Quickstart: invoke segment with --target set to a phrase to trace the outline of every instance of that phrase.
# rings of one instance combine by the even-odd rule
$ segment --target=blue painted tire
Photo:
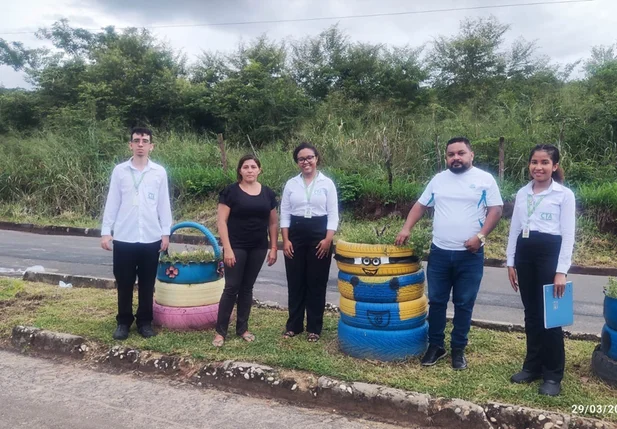
[[[605,322],[612,330],[617,330],[617,298],[605,296],[604,303],[604,314]]]
[[[341,320],[347,325],[360,328],[384,331],[397,330],[406,330],[416,328],[424,323],[427,315],[428,303],[427,297],[424,295],[418,299],[401,303],[369,303],[350,300],[343,297],[340,298],[340,310]]]
[[[157,279],[162,282],[180,284],[198,284],[211,282],[219,280],[223,276],[223,272],[220,268],[221,250],[215,237],[205,226],[194,222],[187,221],[176,224],[171,228],[170,237],[176,231],[183,228],[193,228],[202,232],[213,249],[215,261],[204,263],[192,263],[188,264],[170,263],[159,262],[157,273]]]
[[[384,331],[358,328],[346,324],[340,319],[338,326],[338,334],[339,346],[342,352],[350,356],[361,359],[374,359],[382,361],[388,361],[403,360],[421,355],[426,351],[428,338],[428,323],[424,322],[421,326],[410,330]]]
[[[338,278],[338,283],[339,291],[343,297],[357,301],[365,302],[384,303],[402,302],[416,299],[424,294],[424,284],[425,276],[424,272],[422,269],[412,274],[397,276],[380,276],[374,277],[354,275],[339,271]]]
[[[617,331],[609,327],[605,324],[602,329],[601,342],[601,348],[602,352],[606,354],[610,358],[617,361]]]

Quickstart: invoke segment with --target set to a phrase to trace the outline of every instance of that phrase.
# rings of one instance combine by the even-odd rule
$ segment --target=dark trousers
[[[150,243],[129,243],[113,240],[113,272],[116,280],[118,293],[118,306],[117,323],[130,326],[135,319],[133,315],[133,295],[136,278],[138,278],[138,308],[136,316],[136,323],[138,327],[151,324],[152,320],[154,287],[156,277],[161,241]]]
[[[236,334],[241,335],[248,331],[248,321],[252,305],[253,293],[253,287],[264,261],[268,249],[246,249],[232,248],[236,259],[236,264],[232,267],[225,266],[225,287],[220,300],[216,328],[216,332],[226,338],[230,317],[234,306],[237,302]]]
[[[428,320],[429,328],[429,343],[444,347],[447,305],[452,291],[452,300],[454,307],[453,329],[451,335],[451,348],[458,349],[464,349],[468,342],[468,333],[470,329],[473,309],[483,274],[484,251],[483,247],[477,252],[444,250],[432,244],[428,260],[427,273],[429,308]]]
[[[529,238],[518,237],[515,256],[515,266],[517,273],[521,298],[524,306],[527,352],[523,369],[536,374],[542,374],[545,380],[562,381],[565,363],[565,353],[562,327],[548,329],[544,329],[544,308],[543,285],[553,283],[556,272],[561,244],[561,236],[553,235],[532,231]]]
[[[289,238],[293,246],[294,254],[292,259],[285,257],[285,263],[288,288],[288,307],[289,315],[286,325],[286,331],[292,331],[297,334],[304,331],[304,314],[306,310],[306,328],[309,333],[321,334],[325,307],[327,285],[332,257],[332,248],[322,259],[318,259],[316,253],[316,246],[327,234],[327,216],[308,218],[292,216],[289,231]]]

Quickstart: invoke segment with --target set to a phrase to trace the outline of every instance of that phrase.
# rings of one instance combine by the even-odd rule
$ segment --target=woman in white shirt
[[[289,338],[304,332],[304,314],[306,311],[306,322],[307,338],[310,343],[318,341],[322,330],[326,291],[332,255],[332,240],[338,226],[338,201],[336,189],[332,181],[317,169],[320,157],[316,148],[309,143],[300,143],[293,152],[293,159],[301,170],[300,174],[288,180],[284,188],[281,203],[281,228],[288,286],[288,307],[289,315],[283,337]]]
[[[560,393],[565,363],[563,332],[561,328],[544,329],[543,284],[554,284],[554,295],[561,298],[565,290],[566,276],[571,264],[575,230],[575,197],[571,190],[562,185],[564,176],[559,164],[560,156],[558,148],[552,145],[537,145],[532,149],[529,160],[529,171],[533,180],[517,192],[510,230],[507,251],[508,276],[512,287],[516,292],[519,288],[524,308],[527,351],[522,370],[510,378],[513,383],[529,383],[537,379],[544,378],[538,393],[555,397]]]

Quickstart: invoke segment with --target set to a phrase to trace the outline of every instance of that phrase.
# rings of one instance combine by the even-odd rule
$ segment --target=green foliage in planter
[[[167,254],[163,254],[160,259],[160,262],[176,264],[177,263],[187,265],[190,263],[205,263],[212,262],[216,261],[215,254],[211,251],[199,249],[198,250],[177,252],[171,252]]]
[[[617,279],[613,277],[609,277],[608,279],[608,283],[605,287],[605,292],[606,296],[617,299]]]

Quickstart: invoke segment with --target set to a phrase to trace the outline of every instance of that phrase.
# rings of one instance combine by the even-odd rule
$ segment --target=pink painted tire
[[[155,325],[170,329],[186,331],[191,330],[201,330],[213,328],[216,325],[219,303],[204,306],[192,307],[172,307],[160,305],[154,302],[153,307],[153,322]]]

